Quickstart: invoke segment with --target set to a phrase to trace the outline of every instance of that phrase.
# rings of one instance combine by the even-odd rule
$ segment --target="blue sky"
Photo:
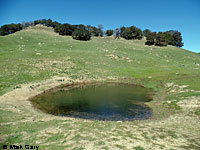
[[[80,24],[91,25],[96,26],[99,24],[103,24],[105,29],[114,29],[121,26],[128,26],[135,25],[143,30],[147,28],[153,31],[164,31],[172,29],[180,31],[182,34],[184,44],[184,48],[196,52],[200,52],[200,1],[198,0],[130,0],[56,0],[58,1],[52,0],[0,0],[0,26],[5,24],[14,23],[20,23],[23,21],[32,21],[38,19],[46,19],[50,18],[61,23]]]

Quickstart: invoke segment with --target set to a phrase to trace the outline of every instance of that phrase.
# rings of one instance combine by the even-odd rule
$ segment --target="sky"
[[[103,24],[104,30],[117,28],[121,26],[131,26],[133,25],[142,29],[149,29],[155,32],[171,30],[177,30],[182,33],[184,45],[182,48],[187,49],[191,51],[200,53],[200,0],[131,0],[56,0],[58,1],[52,0],[0,0],[0,26],[11,23],[21,23],[24,21],[33,21],[39,19],[47,19],[51,18],[53,21],[57,21],[61,23],[80,24],[96,26],[99,24]]]

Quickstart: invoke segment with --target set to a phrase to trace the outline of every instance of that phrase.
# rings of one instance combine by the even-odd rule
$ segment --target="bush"
[[[107,36],[112,36],[114,32],[113,30],[107,30],[106,33]]]
[[[121,33],[121,37],[122,37],[128,40],[134,39],[138,39],[141,40],[143,36],[142,30],[134,26],[129,27],[125,28],[125,30]]]
[[[175,46],[175,41],[172,33],[168,31],[167,31],[165,32],[164,33],[164,34],[168,44],[169,45]]]
[[[54,21],[53,23],[52,21],[51,27],[52,27],[55,29],[57,26],[62,25],[56,21]]]
[[[147,29],[146,28],[143,32],[143,34],[146,38],[151,32],[151,30]]]
[[[168,43],[166,38],[163,32],[159,32],[156,36],[156,40],[155,45],[158,46],[167,46]]]
[[[60,24],[56,26],[54,30],[56,32],[60,34],[61,35],[67,35],[71,36],[74,30],[74,27],[72,25],[68,24]]]
[[[150,45],[148,46],[153,45],[155,44],[156,35],[156,32],[150,32],[152,33],[148,33],[146,38],[147,42],[146,41],[145,45]]]
[[[169,30],[171,31],[167,31],[166,30],[165,35],[168,41],[168,44],[174,46],[178,47],[182,47],[184,44],[182,41],[182,37],[180,32],[175,30]]]
[[[122,32],[121,37],[122,37],[128,40],[133,39],[132,32],[130,29],[131,28],[127,28]]]
[[[0,35],[4,36],[10,34],[14,33],[18,31],[22,30],[22,28],[21,24],[15,24],[11,23],[13,24],[3,25],[0,29]]]
[[[78,24],[80,25],[72,25],[73,29],[76,30],[80,28],[86,29],[86,26],[82,24]]]
[[[2,29],[0,29],[0,35],[3,36],[8,35],[8,32]]]
[[[54,22],[50,19],[46,20],[47,19],[43,19],[41,20],[35,20],[33,24],[35,25],[39,24],[49,27],[53,27],[54,28],[58,26],[58,25],[62,25],[61,24],[55,21]]]
[[[41,19],[43,20],[36,20],[34,21],[34,25],[40,24],[46,26],[47,24],[47,20],[45,19]]]
[[[173,46],[180,47],[184,46],[184,43],[182,41],[182,37],[180,32],[176,31],[174,31],[173,36],[175,43],[175,45]]]
[[[94,36],[98,37],[99,36],[99,32],[97,28],[95,27],[94,27],[89,31],[91,31],[91,35]]]
[[[72,35],[73,39],[85,41],[87,41],[91,39],[91,33],[87,30],[83,28],[78,28],[80,29],[76,29],[73,33]]]
[[[124,31],[124,30],[127,28],[123,26],[121,27],[120,27],[119,31],[120,29],[120,37]]]

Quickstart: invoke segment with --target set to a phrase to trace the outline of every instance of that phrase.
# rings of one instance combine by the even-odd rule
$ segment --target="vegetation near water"
[[[22,144],[39,145],[41,149],[142,149],[200,149],[200,143],[199,107],[200,95],[200,55],[183,49],[171,46],[164,47],[148,46],[145,45],[146,40],[126,40],[120,38],[116,39],[112,37],[94,37],[89,41],[77,41],[68,36],[61,36],[54,32],[51,28],[36,26],[5,36],[0,36],[0,95],[2,95],[0,101],[0,147],[4,144]],[[3,100],[4,94],[14,90],[20,92],[24,86],[31,84],[25,92],[33,90],[36,86],[40,87],[42,82],[56,76],[62,77],[55,82],[64,83],[66,77],[70,79],[71,83],[76,81],[95,80],[105,79],[109,80],[113,79],[124,82],[142,85],[153,89],[156,93],[152,101],[147,104],[151,108],[154,114],[151,119],[145,121],[123,122],[108,122],[93,120],[74,119],[70,118],[66,119],[45,114],[35,110],[22,98],[16,101],[14,95],[12,100]]]

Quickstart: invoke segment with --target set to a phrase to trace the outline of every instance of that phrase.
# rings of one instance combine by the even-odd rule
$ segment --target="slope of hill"
[[[123,77],[146,78],[150,76],[157,79],[176,78],[190,76],[194,77],[199,75],[200,60],[197,54],[175,47],[165,47],[145,46],[143,41],[136,40],[136,41],[120,39],[120,41],[110,37],[98,38],[94,38],[89,42],[73,40],[71,37],[61,36],[53,32],[52,28],[42,27],[33,27],[5,37],[0,37],[0,62],[1,75],[0,79],[1,83],[1,91],[14,86],[32,81],[44,79],[57,75],[65,76],[66,75],[75,78],[102,78],[110,76]]]
[[[2,95],[0,110],[1,113],[0,124],[3,128],[0,129],[0,146],[5,143],[9,144],[24,143],[39,145],[47,145],[43,147],[51,148],[51,145],[56,145],[62,149],[67,147],[76,148],[85,148],[89,146],[92,149],[99,149],[103,148],[114,149],[130,149],[139,147],[150,148],[155,144],[155,149],[164,148],[168,147],[177,149],[186,148],[200,148],[199,135],[198,115],[200,111],[199,100],[200,102],[200,55],[180,48],[169,46],[166,47],[146,46],[143,40],[134,40],[115,39],[111,37],[98,38],[94,37],[89,41],[78,41],[66,36],[61,36],[56,33],[50,28],[46,27],[36,26],[0,38],[0,95]],[[154,101],[149,104],[155,112],[155,116],[148,121],[134,122],[124,123],[87,121],[59,118],[37,113],[32,110],[28,103],[20,101],[18,108],[17,100],[12,102],[6,100],[6,93],[13,90],[20,93],[20,90],[25,85],[31,87],[30,84],[41,83],[56,76],[56,80],[60,83],[60,78],[67,78],[74,81],[95,80],[109,79],[124,80],[143,85],[154,89],[157,93],[154,97]],[[93,127],[96,127],[97,138],[94,134]],[[113,141],[105,140],[115,138],[116,144]],[[186,107],[190,104],[196,107]],[[42,120],[42,115],[48,118]],[[82,140],[86,135],[88,140]],[[11,128],[12,124],[17,128]],[[28,91],[21,91],[22,94]],[[89,132],[92,136],[88,136]],[[45,90],[45,87],[40,88]],[[89,125],[93,126],[92,129]]]

